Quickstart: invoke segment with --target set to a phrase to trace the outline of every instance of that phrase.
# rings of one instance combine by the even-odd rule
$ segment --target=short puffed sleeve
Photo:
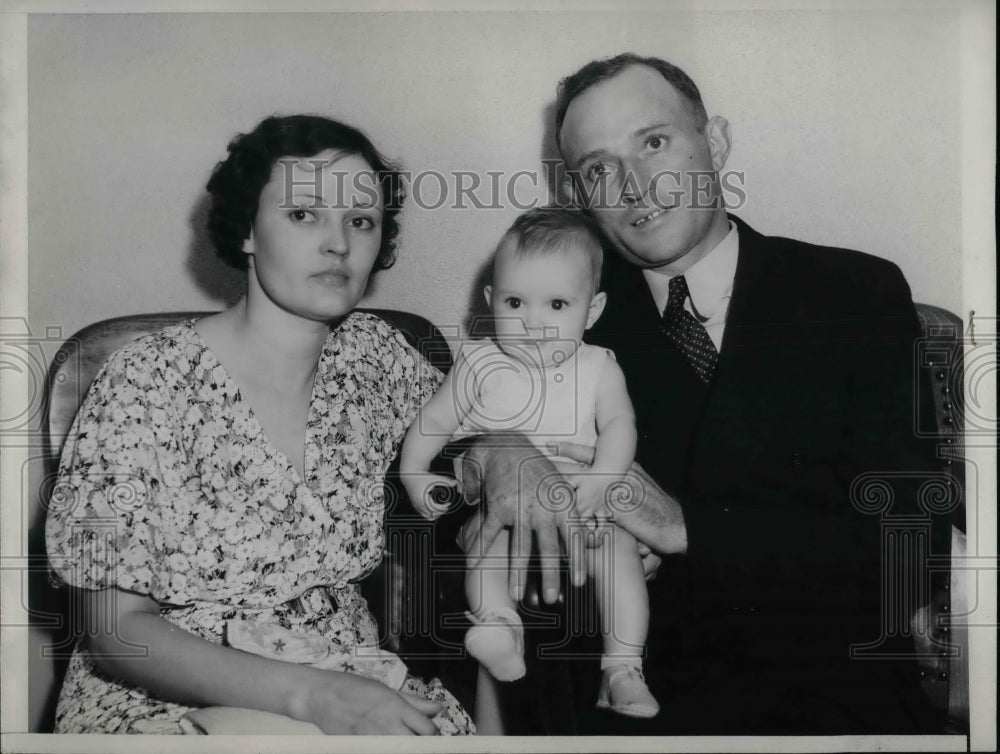
[[[376,393],[387,398],[393,418],[391,434],[394,444],[398,444],[421,408],[430,398],[441,384],[445,376],[405,339],[403,333],[383,320],[372,315],[366,315],[365,324],[372,328],[372,338],[367,356],[376,360],[379,375],[374,386]]]
[[[433,365],[403,338],[402,334],[397,331],[396,335],[397,347],[406,366],[400,382],[406,387],[402,392],[403,398],[399,404],[403,425],[407,428],[414,421],[418,412],[440,386],[445,375]]]
[[[171,562],[171,531],[176,531],[178,510],[170,502],[184,493],[180,429],[163,374],[163,365],[145,338],[116,351],[101,369],[81,405],[64,446],[56,484],[49,502],[46,523],[46,544],[53,581],[87,589],[119,588],[150,595],[162,602],[184,601],[184,569]]]

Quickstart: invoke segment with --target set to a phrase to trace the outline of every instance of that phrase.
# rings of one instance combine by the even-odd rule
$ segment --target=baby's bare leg
[[[465,583],[472,625],[465,637],[465,647],[497,681],[512,681],[522,677],[526,671],[524,660],[523,625],[508,591],[509,533],[502,530],[477,567],[467,569]]]
[[[503,530],[498,535],[494,542],[486,552],[486,556],[476,568],[466,569],[465,587],[469,610],[476,615],[483,615],[498,609],[515,609],[515,605],[510,598],[508,588],[509,544],[509,531]]]
[[[601,614],[604,654],[601,660],[602,680],[597,705],[628,716],[646,718],[655,716],[659,711],[659,705],[647,687],[641,670],[649,619],[648,595],[645,584],[644,573],[636,541],[628,532],[615,526],[600,530],[600,546],[589,551],[588,562],[597,593],[598,606]]]
[[[605,659],[622,658],[642,658],[648,633],[649,613],[648,595],[643,568],[634,537],[626,531],[616,526],[610,526],[599,531],[600,546],[588,551],[588,566],[595,585],[602,629]]]

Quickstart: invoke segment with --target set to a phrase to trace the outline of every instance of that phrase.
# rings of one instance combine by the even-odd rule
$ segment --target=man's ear
[[[717,172],[722,170],[728,158],[731,147],[730,126],[727,120],[720,116],[714,116],[706,123],[705,130],[713,165],[713,169]]]
[[[491,285],[485,285],[483,291],[484,297],[488,307],[492,310],[492,290],[493,290]]]
[[[586,324],[586,329],[591,328],[597,322],[604,310],[608,295],[604,292],[597,292],[592,298],[589,308]]]

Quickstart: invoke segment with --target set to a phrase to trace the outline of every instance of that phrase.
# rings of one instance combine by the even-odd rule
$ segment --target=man
[[[628,54],[591,63],[560,83],[556,119],[557,139],[569,173],[569,191],[594,216],[607,238],[606,312],[589,339],[616,351],[638,414],[637,505],[607,513],[665,560],[650,588],[651,620],[645,676],[663,711],[649,722],[593,711],[599,675],[592,657],[571,663],[560,714],[573,717],[566,727],[548,732],[675,734],[809,734],[921,732],[934,723],[919,691],[908,631],[908,616],[927,595],[919,555],[907,561],[883,556],[896,520],[931,520],[918,505],[918,489],[936,467],[934,447],[914,437],[913,347],[919,328],[907,284],[894,264],[865,254],[763,236],[725,211],[720,176],[730,149],[729,125],[720,117],[708,118],[697,87],[684,72],[661,60]],[[515,451],[486,453],[479,449],[488,508],[474,548],[487,544],[501,525],[515,527],[512,567],[520,567],[533,529],[543,556],[546,602],[554,599],[557,530],[570,542],[570,518],[526,495],[526,456]],[[581,583],[579,552],[570,552],[575,585]],[[901,593],[883,596],[882,584],[901,584]],[[528,675],[550,672],[541,660]]]

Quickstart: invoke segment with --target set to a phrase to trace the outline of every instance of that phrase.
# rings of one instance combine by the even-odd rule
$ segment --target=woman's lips
[[[327,271],[319,273],[313,275],[312,278],[324,285],[332,285],[330,286],[343,285],[348,281],[350,276],[346,272],[340,271]]]

